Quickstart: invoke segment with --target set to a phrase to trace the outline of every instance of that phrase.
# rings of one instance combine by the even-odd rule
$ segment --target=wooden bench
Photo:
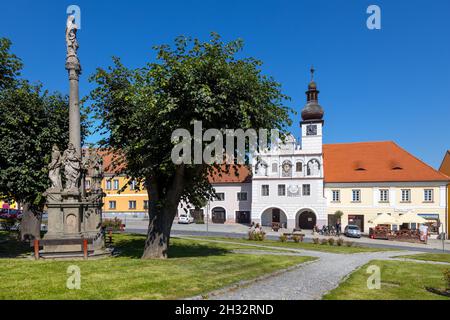
[[[36,239],[30,242],[30,246],[34,248],[34,255],[36,260],[39,260],[40,256],[39,249],[40,251],[40,247],[47,246],[71,245],[80,245],[80,252],[84,252],[83,253],[84,260],[88,258],[88,244],[93,244],[95,239],[89,238],[75,238],[71,239],[56,239],[40,240]]]
[[[297,232],[299,231],[295,231],[291,233],[283,233],[283,237],[284,236],[289,240],[293,240],[294,237],[297,236],[299,237],[301,242],[303,242],[305,234],[304,236],[304,234]]]

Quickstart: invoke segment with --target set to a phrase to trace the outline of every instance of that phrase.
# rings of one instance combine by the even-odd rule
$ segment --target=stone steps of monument
[[[84,255],[83,252],[79,252],[59,253],[47,253],[41,252],[40,255],[40,259],[47,260],[80,260],[84,259]],[[110,257],[112,256],[112,250],[107,249],[103,251],[99,251],[91,252],[88,255],[88,259],[96,259]]]

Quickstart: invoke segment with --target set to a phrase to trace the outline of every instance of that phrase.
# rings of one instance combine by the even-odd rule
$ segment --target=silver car
[[[357,238],[361,238],[361,232],[360,228],[356,225],[347,225],[344,231],[344,235],[348,237]]]

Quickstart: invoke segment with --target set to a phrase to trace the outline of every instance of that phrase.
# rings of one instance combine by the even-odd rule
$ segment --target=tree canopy
[[[171,226],[180,201],[200,205],[215,195],[208,178],[213,166],[205,164],[174,164],[171,158],[171,152],[174,146],[171,136],[175,129],[186,129],[193,135],[193,121],[202,121],[203,132],[210,128],[225,129],[278,129],[284,133],[290,123],[289,114],[291,109],[284,105],[288,97],[282,93],[280,84],[261,72],[262,62],[253,58],[238,58],[238,54],[244,48],[241,40],[224,43],[217,34],[212,34],[210,41],[205,42],[178,36],[174,46],[164,45],[156,47],[158,61],[134,70],[127,69],[118,58],[113,58],[113,65],[106,69],[98,69],[91,79],[98,85],[91,93],[90,97],[93,101],[88,110],[101,122],[99,131],[106,136],[99,144],[121,155],[116,164],[121,168],[121,172],[141,182],[147,188],[149,196],[149,231],[143,258],[166,258]],[[214,167],[221,168],[219,162]]]

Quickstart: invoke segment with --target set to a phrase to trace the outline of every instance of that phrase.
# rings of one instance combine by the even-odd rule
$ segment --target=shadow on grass
[[[12,232],[0,231],[0,258],[15,258],[20,257],[27,254],[31,254],[32,250],[28,242],[22,242],[17,239],[17,235]]]
[[[169,258],[184,258],[193,257],[216,256],[230,253],[229,250],[212,245],[197,244],[189,241],[185,243],[181,240],[174,241],[171,239],[169,250]],[[142,235],[135,235],[128,237],[122,236],[116,240],[114,246],[119,252],[119,256],[140,259],[142,256],[146,237]]]

